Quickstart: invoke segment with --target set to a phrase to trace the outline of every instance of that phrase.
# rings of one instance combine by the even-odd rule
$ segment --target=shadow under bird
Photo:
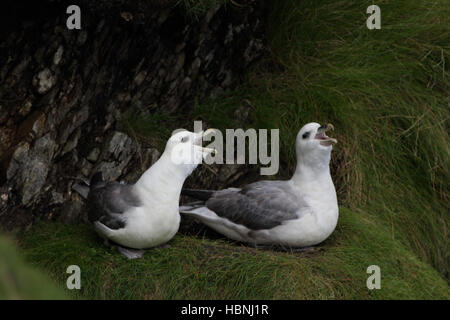
[[[180,212],[193,216],[209,227],[231,239],[256,246],[260,245],[265,246],[278,245],[284,247],[297,248],[308,247],[318,244],[326,239],[335,229],[338,219],[338,206],[335,188],[330,173],[330,163],[332,147],[338,140],[327,136],[326,132],[333,128],[332,124],[322,125],[315,123],[308,123],[302,127],[296,138],[296,144],[297,166],[295,172],[290,180],[282,181],[271,180],[255,182],[240,188],[230,188],[218,191],[212,190],[205,190],[183,189],[182,194],[201,200],[180,207]]]
[[[117,247],[118,251],[130,259],[142,257],[143,249],[165,245],[178,231],[180,222],[179,205],[179,198],[183,183],[206,155],[213,153],[214,149],[202,147],[202,139],[210,130],[194,133],[187,131],[182,131],[175,134],[168,140],[164,152],[158,160],[146,171],[142,175],[135,184],[124,184],[116,181],[104,182],[100,171],[92,177],[87,195],[87,203],[89,208],[88,218],[94,225],[96,232],[104,239],[107,245],[111,240]],[[82,194],[87,194],[78,186],[75,190]]]

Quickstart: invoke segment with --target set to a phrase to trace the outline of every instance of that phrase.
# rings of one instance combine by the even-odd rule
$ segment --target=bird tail
[[[78,183],[75,183],[72,187],[72,189],[76,191],[79,194],[85,199],[87,199],[89,192],[89,186],[85,185],[82,185]]]
[[[104,182],[102,172],[100,171],[98,172],[97,172],[91,177],[90,184],[90,188],[94,187],[99,184]]]
[[[90,181],[89,182],[84,180],[85,179],[80,179],[78,180],[82,180],[82,184],[78,183],[75,183],[72,187],[72,189],[76,191],[79,194],[85,199],[87,199],[90,189],[91,188],[101,183],[103,183],[103,179],[102,172],[96,172],[92,177]]]
[[[214,190],[209,190],[191,189],[182,189],[181,194],[182,195],[189,196],[196,199],[204,201],[208,200],[216,191]]]
[[[114,233],[114,230],[111,229],[99,221],[95,221],[94,224],[94,228],[101,236],[109,239]]]
[[[197,202],[188,203],[181,206],[179,208],[180,213],[190,213],[190,211],[204,206],[204,201],[195,201]]]

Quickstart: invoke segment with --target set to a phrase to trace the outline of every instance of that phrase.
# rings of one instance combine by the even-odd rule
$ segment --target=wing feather
[[[218,191],[206,202],[207,208],[213,211],[218,215],[236,223],[243,225],[250,229],[255,230],[270,229],[281,224],[286,220],[297,219],[301,213],[301,209],[307,207],[306,203],[302,198],[300,194],[296,194],[287,181],[260,181],[248,185],[241,189],[226,189]]]
[[[132,185],[125,185],[114,181],[114,182],[103,183],[90,190],[88,197],[89,211],[89,218],[90,222],[99,221],[108,227],[116,230],[124,227],[126,223],[123,213],[132,207],[140,206],[141,202],[138,197],[133,191]]]

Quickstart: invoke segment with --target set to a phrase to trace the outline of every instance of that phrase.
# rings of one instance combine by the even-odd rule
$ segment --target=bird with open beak
[[[173,134],[168,141],[161,157],[146,171],[142,175],[135,184],[122,184],[116,181],[104,182],[101,173],[97,173],[92,177],[87,198],[89,209],[89,219],[94,225],[96,231],[106,242],[115,244],[120,252],[128,258],[140,258],[143,253],[142,249],[150,248],[162,245],[169,241],[177,232],[180,224],[179,203],[179,198],[182,187],[185,180],[201,162],[204,157],[214,152],[214,149],[201,147],[202,138],[212,131],[194,133],[184,130]]]
[[[297,167],[290,180],[264,180],[251,183],[238,188],[229,188],[221,190],[204,190],[186,189],[182,190],[182,194],[200,200],[181,206],[180,211],[184,214],[193,216],[216,231],[231,239],[257,246],[268,246],[275,245],[291,248],[303,248],[318,244],[326,239],[335,229],[338,219],[338,206],[336,193],[329,167],[333,143],[337,143],[336,139],[327,136],[326,132],[334,128],[331,124],[323,125],[313,122],[303,126],[297,134],[296,141]]]

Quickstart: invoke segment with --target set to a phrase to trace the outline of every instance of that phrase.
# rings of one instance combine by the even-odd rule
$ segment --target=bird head
[[[305,164],[312,165],[312,166],[324,164],[328,165],[329,163],[331,152],[333,144],[337,143],[336,139],[327,136],[326,132],[334,129],[332,124],[321,125],[318,123],[313,122],[305,125],[300,129],[296,139],[296,151],[298,160]]]
[[[215,152],[215,149],[203,147],[202,145],[203,137],[213,132],[213,129],[209,129],[205,131],[195,132],[192,132],[185,130],[180,131],[172,135],[168,141],[165,148],[164,154],[170,157],[170,161],[176,166],[187,169],[189,175],[202,161],[205,157]]]

